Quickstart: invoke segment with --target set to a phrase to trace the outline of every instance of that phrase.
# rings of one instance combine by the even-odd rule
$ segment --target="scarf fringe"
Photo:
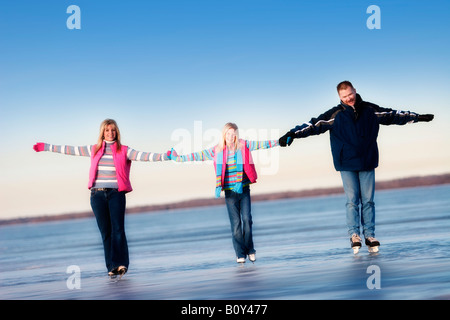
[[[222,187],[220,186],[221,187],[216,187],[215,192],[215,196],[216,198],[220,198],[221,192],[222,191]]]

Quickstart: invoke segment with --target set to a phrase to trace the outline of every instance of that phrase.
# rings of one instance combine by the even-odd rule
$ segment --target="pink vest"
[[[127,155],[127,151],[128,147],[123,145],[120,152],[117,152],[117,147],[115,142],[111,146],[118,184],[118,191],[132,192],[132,189],[129,177],[131,165],[131,160],[128,160]],[[104,152],[106,143],[104,141],[102,147],[94,156],[96,145],[92,146],[91,155],[91,165],[89,173],[89,181],[88,188],[91,189],[95,181],[97,173],[98,164]]]
[[[251,183],[255,183],[257,179],[257,174],[256,170],[250,150],[246,146],[245,140],[240,139],[241,148],[239,149],[242,154],[243,164],[243,170],[247,176]],[[225,175],[226,169],[227,155],[227,151],[226,146],[222,152],[223,158],[223,162],[221,175],[222,187],[224,184]],[[214,167],[216,171],[217,165],[217,156],[222,153],[217,151],[217,147],[214,154]],[[216,174],[217,176],[217,171]]]

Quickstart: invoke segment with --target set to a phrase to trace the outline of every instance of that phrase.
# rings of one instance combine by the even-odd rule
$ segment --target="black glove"
[[[418,122],[428,122],[433,120],[434,116],[433,114],[422,114],[424,115],[419,115],[418,118]]]
[[[292,143],[295,137],[295,134],[290,131],[287,133],[279,139],[279,145],[282,147],[290,146]]]

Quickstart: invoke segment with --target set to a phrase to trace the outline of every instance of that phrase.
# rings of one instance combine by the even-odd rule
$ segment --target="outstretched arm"
[[[92,147],[90,146],[81,146],[77,147],[64,145],[55,145],[39,142],[34,145],[33,148],[36,152],[40,152],[45,151],[59,153],[67,155],[79,156],[83,156],[90,157],[91,155],[91,151]]]
[[[178,162],[197,161],[201,161],[214,160],[215,152],[215,147],[214,147],[197,152],[196,152],[185,155],[178,155],[174,149],[171,150],[171,154],[170,158],[175,161]]]
[[[147,162],[165,161],[170,160],[170,150],[166,153],[159,153],[145,152],[137,151],[131,148],[128,148],[127,154],[127,158],[132,161],[149,161]]]
[[[313,135],[318,135],[323,133],[331,129],[334,123],[334,120],[338,112],[342,110],[339,106],[337,106],[320,115],[320,116],[316,118],[312,118],[309,122],[298,125],[294,128],[289,131],[283,136],[279,140],[279,145],[283,147],[290,146],[295,138],[304,138]]]
[[[399,125],[403,125],[408,123],[419,122],[428,122],[434,119],[434,115],[428,114],[420,115],[416,113],[408,111],[394,110],[393,109],[380,107],[376,105],[371,105],[375,110],[375,114],[378,119],[380,124],[385,125],[392,125],[394,124]]]
[[[277,140],[257,141],[252,141],[246,140],[246,145],[249,150],[252,151],[260,149],[267,149],[279,146],[279,141]]]

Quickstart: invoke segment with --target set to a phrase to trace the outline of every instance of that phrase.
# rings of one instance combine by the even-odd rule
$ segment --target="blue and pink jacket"
[[[262,141],[249,141],[240,139],[240,147],[235,156],[236,176],[232,178],[232,182],[230,185],[230,181],[226,181],[229,165],[228,151],[226,147],[222,150],[219,150],[218,146],[185,155],[171,155],[172,160],[179,162],[213,160],[216,177],[216,184],[215,193],[216,197],[219,197],[222,190],[232,190],[238,193],[242,193],[245,181],[247,184],[255,183],[257,179],[257,174],[251,153],[254,150],[271,148],[279,145],[278,140]]]

